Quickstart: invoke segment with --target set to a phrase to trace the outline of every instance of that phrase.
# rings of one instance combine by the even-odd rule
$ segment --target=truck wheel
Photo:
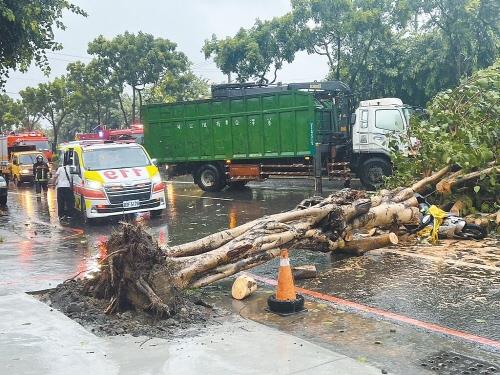
[[[225,177],[221,171],[215,166],[211,164],[207,164],[200,167],[196,172],[195,181],[200,188],[205,191],[210,192],[216,192],[221,190],[226,186]]]
[[[384,159],[380,158],[370,158],[365,161],[361,166],[359,174],[360,179],[364,187],[370,190],[375,190],[382,185],[384,180],[383,177],[388,176],[392,174],[392,168],[390,162]]]
[[[5,206],[7,203],[7,195],[5,196],[0,197],[0,206]]]

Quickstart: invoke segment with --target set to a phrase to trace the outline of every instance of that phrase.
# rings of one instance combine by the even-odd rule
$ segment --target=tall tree
[[[13,130],[20,131],[31,131],[38,127],[41,116],[30,108],[29,103],[26,103],[20,100],[15,100],[4,94],[0,96],[0,133],[1,133]]]
[[[112,109],[117,108],[117,103],[113,89],[105,68],[98,60],[93,60],[86,65],[81,62],[70,63],[67,67],[68,74],[67,81],[71,91],[74,93],[74,102],[76,111],[82,116],[85,125],[83,130],[87,132],[91,131],[90,127],[109,123]]]
[[[60,130],[67,116],[73,112],[75,107],[75,97],[68,84],[66,77],[62,76],[47,83],[42,83],[35,87],[29,87],[21,91],[20,93],[24,103],[29,103],[34,112],[40,114],[43,118],[49,122],[52,128],[53,140],[53,148],[57,145]]]
[[[140,104],[142,100],[142,92],[145,88],[157,85],[165,74],[179,75],[185,72],[189,67],[189,61],[185,54],[176,50],[177,45],[169,40],[162,38],[156,38],[152,35],[141,32],[134,34],[127,32],[110,40],[101,35],[89,44],[88,53],[97,56],[98,61],[106,66],[109,75],[117,90],[121,94],[124,85],[129,85],[132,90],[132,111],[131,118],[134,123],[136,119],[136,94],[138,94]],[[122,101],[121,95],[117,98]]]
[[[241,28],[234,37],[228,37],[224,39],[219,39],[213,34],[211,39],[205,41],[202,51],[207,59],[213,57],[218,68],[225,74],[235,73],[239,82],[255,79],[262,83],[274,83],[277,79],[277,73],[283,66],[285,62],[292,63],[297,51],[305,48],[301,36],[299,25],[296,21],[293,14],[289,13],[281,17],[274,18],[270,21],[257,20],[254,26],[248,30]],[[273,75],[270,79],[266,77],[269,72]]]
[[[9,69],[25,72],[33,61],[47,74],[50,69],[46,54],[46,50],[57,51],[63,46],[54,40],[54,29],[66,29],[61,20],[64,10],[68,10],[74,13],[86,16],[83,10],[66,0],[0,0],[0,90],[5,84]]]
[[[145,91],[145,101],[149,103],[160,102],[168,103],[173,102],[209,98],[209,86],[207,81],[195,75],[192,71],[187,72],[187,73],[180,75],[165,74],[159,83],[155,86]]]

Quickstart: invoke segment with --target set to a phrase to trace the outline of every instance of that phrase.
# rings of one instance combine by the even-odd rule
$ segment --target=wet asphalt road
[[[500,341],[500,250],[495,240],[474,245],[474,250],[458,245],[446,244],[429,252],[423,252],[417,248],[400,253],[383,251],[357,258],[334,258],[328,255],[300,252],[292,253],[292,265],[317,263],[322,275],[317,279],[298,283],[301,287],[348,300],[490,339]],[[51,190],[41,198],[37,198],[30,187],[15,188],[11,186],[8,207],[0,211],[0,295],[23,291],[30,291],[50,288],[67,279],[95,268],[100,249],[99,245],[117,225],[117,220],[105,221],[86,227],[77,219],[64,226],[60,225],[56,216],[55,192]],[[311,184],[272,183],[239,191],[227,191],[211,194],[203,192],[186,180],[167,183],[166,195],[169,207],[159,219],[144,219],[160,242],[176,244],[192,240],[228,227],[232,227],[262,216],[291,209],[302,199],[312,194]],[[251,272],[273,279],[277,269],[277,259]]]

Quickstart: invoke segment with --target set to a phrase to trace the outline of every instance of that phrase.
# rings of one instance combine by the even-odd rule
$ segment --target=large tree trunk
[[[358,232],[374,234],[372,228],[398,229],[400,225],[417,224],[420,217],[415,192],[421,193],[447,175],[447,167],[407,188],[380,191],[377,195],[368,196],[366,192],[346,189],[334,193],[326,198],[316,197],[304,200],[293,210],[263,217],[233,228],[225,230],[185,244],[160,247],[156,241],[141,228],[130,224],[124,224],[121,231],[111,236],[107,244],[108,255],[101,263],[101,271],[86,284],[86,290],[96,296],[110,300],[108,313],[132,306],[137,308],[150,310],[157,314],[168,315],[175,312],[176,299],[180,290],[188,288],[201,287],[264,263],[278,256],[282,247],[297,251],[310,250],[320,252],[342,251],[359,255],[371,249],[398,243],[398,237],[393,233],[375,236],[359,235]]]

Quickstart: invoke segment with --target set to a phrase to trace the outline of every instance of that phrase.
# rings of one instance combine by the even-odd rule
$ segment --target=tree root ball
[[[118,231],[113,233],[105,245],[107,255],[100,262],[100,272],[93,278],[86,281],[84,288],[85,293],[101,299],[109,300],[109,304],[105,311],[109,314],[133,308],[148,311],[160,316],[170,316],[175,313],[179,296],[179,292],[175,285],[173,275],[177,266],[173,263],[169,262],[155,240],[140,226],[123,223]]]

